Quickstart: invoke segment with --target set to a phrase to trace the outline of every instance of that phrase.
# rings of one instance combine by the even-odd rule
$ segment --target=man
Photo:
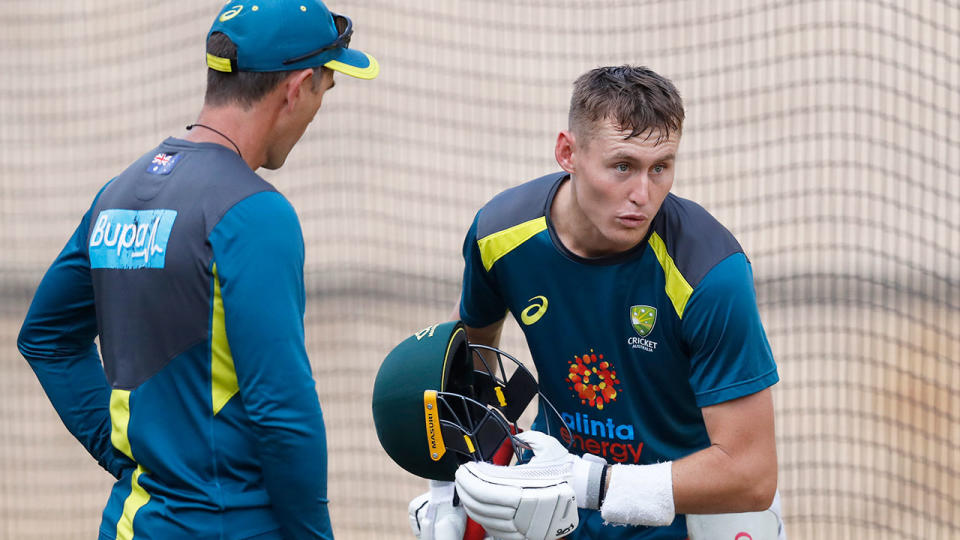
[[[203,108],[184,138],[168,138],[105,186],[41,282],[20,333],[18,345],[68,429],[116,480],[103,514],[99,538],[223,539],[228,538],[333,538],[327,507],[325,429],[304,342],[303,240],[296,212],[282,195],[253,171],[280,167],[320,107],[337,71],[370,80],[380,69],[372,57],[348,48],[353,26],[348,18],[330,13],[320,0],[253,2],[240,0],[226,4],[207,36],[208,84]],[[102,366],[93,340],[98,334],[103,352]]]
[[[471,462],[457,469],[456,487],[467,513],[497,538],[522,538],[544,523],[554,524],[546,538],[683,539],[688,535],[686,514],[760,512],[770,507],[776,491],[777,469],[771,387],[779,377],[758,313],[750,264],[735,238],[700,206],[669,193],[673,184],[685,110],[672,82],[643,67],[622,66],[593,69],[575,81],[567,129],[558,135],[554,154],[563,172],[536,179],[497,195],[479,211],[464,241],[465,268],[461,301],[454,315],[465,323],[470,343],[497,346],[507,310],[522,327],[538,372],[540,388],[564,418],[560,440],[531,431],[520,436],[536,454],[530,464],[510,467]],[[745,527],[767,526],[766,534],[778,535],[778,519],[762,512],[738,517]],[[571,494],[579,507],[579,526],[558,516]],[[538,418],[533,427],[543,429],[546,418]],[[596,456],[610,465],[596,465]]]

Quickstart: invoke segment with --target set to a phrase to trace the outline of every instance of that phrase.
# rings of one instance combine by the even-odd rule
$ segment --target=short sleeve
[[[750,264],[743,253],[736,253],[723,260],[710,270],[694,290],[682,321],[682,333],[690,353],[690,368],[689,381],[699,407],[706,407],[755,393],[776,383],[779,379],[775,362],[760,319]]]
[[[460,305],[460,318],[468,327],[481,328],[496,323],[505,317],[507,307],[501,295],[492,270],[488,271],[484,266],[479,249],[477,234],[478,215],[474,220],[465,238],[463,246],[463,255],[465,264]]]

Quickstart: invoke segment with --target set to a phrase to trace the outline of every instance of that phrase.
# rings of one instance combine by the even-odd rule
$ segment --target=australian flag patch
[[[181,156],[179,153],[157,153],[147,168],[148,173],[156,175],[165,175],[170,174]]]

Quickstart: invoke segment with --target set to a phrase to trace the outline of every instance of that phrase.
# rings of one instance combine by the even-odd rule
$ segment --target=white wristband
[[[578,507],[597,510],[600,505],[601,482],[603,469],[606,465],[606,460],[586,453],[584,457],[572,460],[571,477],[571,486],[573,487]]]
[[[672,461],[648,465],[614,465],[609,472],[609,485],[601,510],[602,519],[607,522],[632,525],[663,526],[671,524],[675,517],[672,476]]]

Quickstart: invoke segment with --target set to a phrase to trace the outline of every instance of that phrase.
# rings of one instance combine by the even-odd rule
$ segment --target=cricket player
[[[777,465],[771,386],[779,380],[777,370],[758,312],[750,262],[735,237],[697,203],[672,195],[685,109],[672,82],[644,67],[620,66],[593,69],[575,80],[567,128],[556,137],[555,156],[561,170],[501,192],[479,210],[462,244],[465,263],[461,299],[454,317],[464,322],[470,343],[497,346],[506,313],[513,314],[525,335],[538,373],[540,389],[558,409],[564,426],[551,426],[556,438],[533,430],[519,436],[536,455],[520,467],[467,462],[456,471],[456,493],[466,512],[495,538],[648,539],[722,538],[785,539],[776,499]],[[430,510],[447,531],[457,514],[444,502]],[[551,419],[538,417],[533,426],[541,431]],[[433,530],[420,535],[441,539],[444,531]],[[571,516],[570,501],[580,508]]]
[[[336,71],[363,79],[375,78],[379,68],[373,57],[348,47],[353,29],[349,18],[331,13],[320,0],[235,1],[223,6],[207,36],[208,81],[204,105],[197,120],[182,137],[168,138],[138,159],[100,190],[75,232],[41,281],[21,330],[17,344],[67,428],[116,480],[103,513],[98,538],[221,539],[334,538],[328,512],[325,428],[304,343],[304,247],[299,221],[291,204],[255,170],[279,168],[318,111]],[[99,335],[103,364],[93,340]]]

